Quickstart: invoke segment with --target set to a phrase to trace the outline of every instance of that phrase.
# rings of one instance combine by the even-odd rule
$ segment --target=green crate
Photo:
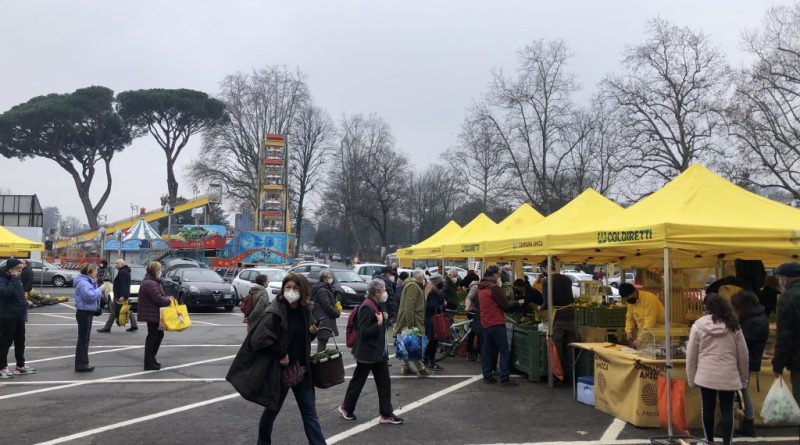
[[[533,330],[515,326],[513,330],[513,337],[511,355],[512,363],[515,369],[526,374],[530,382],[537,382],[547,378],[548,366],[546,348],[546,337],[545,333]]]
[[[625,307],[590,307],[586,308],[583,308],[583,320],[582,325],[594,327],[620,327],[625,325],[625,322],[627,310]]]
[[[577,354],[580,351],[580,355],[575,365],[575,373],[576,377],[590,376],[594,376],[594,352],[587,350],[577,350],[573,353]]]

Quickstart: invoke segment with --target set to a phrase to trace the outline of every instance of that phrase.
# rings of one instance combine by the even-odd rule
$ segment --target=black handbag
[[[281,381],[283,385],[290,388],[295,386],[304,380],[305,368],[297,362],[291,364],[282,368],[281,371]]]
[[[345,382],[345,372],[342,355],[338,347],[338,344],[332,330],[328,328],[320,328],[320,330],[326,330],[331,331],[331,337],[333,338],[336,353],[332,354],[326,353],[329,351],[312,356],[309,360],[312,378],[314,386],[321,389],[326,389]]]

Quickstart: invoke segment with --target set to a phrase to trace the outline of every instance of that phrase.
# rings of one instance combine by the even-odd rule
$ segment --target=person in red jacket
[[[516,382],[510,380],[510,350],[506,330],[504,313],[510,307],[524,304],[524,300],[509,302],[501,288],[501,276],[499,268],[495,266],[489,266],[486,271],[483,278],[478,286],[478,292],[481,326],[483,330],[483,340],[481,349],[481,363],[484,383],[494,383],[498,381],[492,377],[492,360],[499,354],[499,374],[501,386],[517,386]]]

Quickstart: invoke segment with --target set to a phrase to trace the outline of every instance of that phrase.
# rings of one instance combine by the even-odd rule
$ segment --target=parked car
[[[618,288],[621,281],[621,276],[622,275],[618,274],[608,279],[609,286],[616,288]],[[630,283],[634,283],[636,276],[635,272],[625,272],[625,278],[626,282]]]
[[[362,263],[353,267],[353,271],[360,275],[364,280],[368,280],[377,275],[377,274],[381,274],[386,265],[377,263]]]
[[[345,306],[353,307],[363,302],[366,295],[368,284],[360,276],[351,270],[331,269],[333,277],[333,283],[334,293],[337,299]],[[309,272],[308,278],[310,282],[315,283],[319,281],[320,270]]]
[[[228,311],[232,311],[236,303],[236,292],[234,287],[226,282],[215,272],[209,269],[193,267],[178,267],[171,270],[162,277],[162,285],[166,294],[175,297],[180,303],[185,304],[190,308],[197,307],[221,307]]]
[[[580,272],[568,272],[562,271],[561,274],[566,276],[570,278],[572,282],[572,287],[574,299],[580,297],[580,281],[589,281],[593,279],[592,275]],[[615,287],[611,287],[612,292],[611,299],[619,299],[619,292]]]
[[[33,281],[34,285],[38,285],[42,283],[55,286],[55,287],[72,286],[75,278],[79,273],[78,271],[68,270],[48,262],[44,262],[37,260],[26,260],[33,271]],[[0,262],[0,268],[5,268],[6,259]]]
[[[303,275],[308,276],[310,272],[315,271],[320,271],[318,270],[329,268],[328,264],[320,263],[303,263],[288,269],[288,273],[298,273]]]
[[[182,268],[201,268],[208,269],[208,266],[205,264],[190,258],[170,258],[162,261],[163,268],[162,273],[163,274],[173,269]]]
[[[146,269],[144,266],[128,265],[131,270],[131,275],[130,296],[128,301],[131,306],[131,309],[135,312],[138,306],[138,295],[140,286],[146,274]],[[109,300],[111,300],[115,297],[112,291],[109,296]],[[115,270],[113,274],[117,274]]]
[[[267,276],[267,289],[270,302],[275,299],[281,288],[282,282],[287,272],[281,269],[262,267],[255,267],[242,270],[232,281],[237,294],[237,299],[243,299],[249,292],[254,283],[257,276],[262,274]]]
[[[341,255],[336,253],[334,253],[331,258],[332,261],[341,261],[342,259]]]

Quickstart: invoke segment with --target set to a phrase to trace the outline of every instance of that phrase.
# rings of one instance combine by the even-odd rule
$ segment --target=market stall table
[[[594,399],[596,409],[623,420],[637,427],[659,427],[658,400],[658,377],[665,374],[666,361],[646,358],[634,353],[623,351],[621,346],[610,343],[572,343],[573,371],[577,356],[576,352],[590,351],[594,353],[595,360],[594,371]],[[763,401],[774,379],[770,361],[766,357],[762,362],[762,368],[759,374],[751,374],[750,392],[755,404],[756,424],[762,424],[760,412]],[[686,385],[685,396],[686,416],[689,428],[702,428],[700,410],[700,388],[690,388]],[[672,380],[686,380],[685,360],[673,359]]]

